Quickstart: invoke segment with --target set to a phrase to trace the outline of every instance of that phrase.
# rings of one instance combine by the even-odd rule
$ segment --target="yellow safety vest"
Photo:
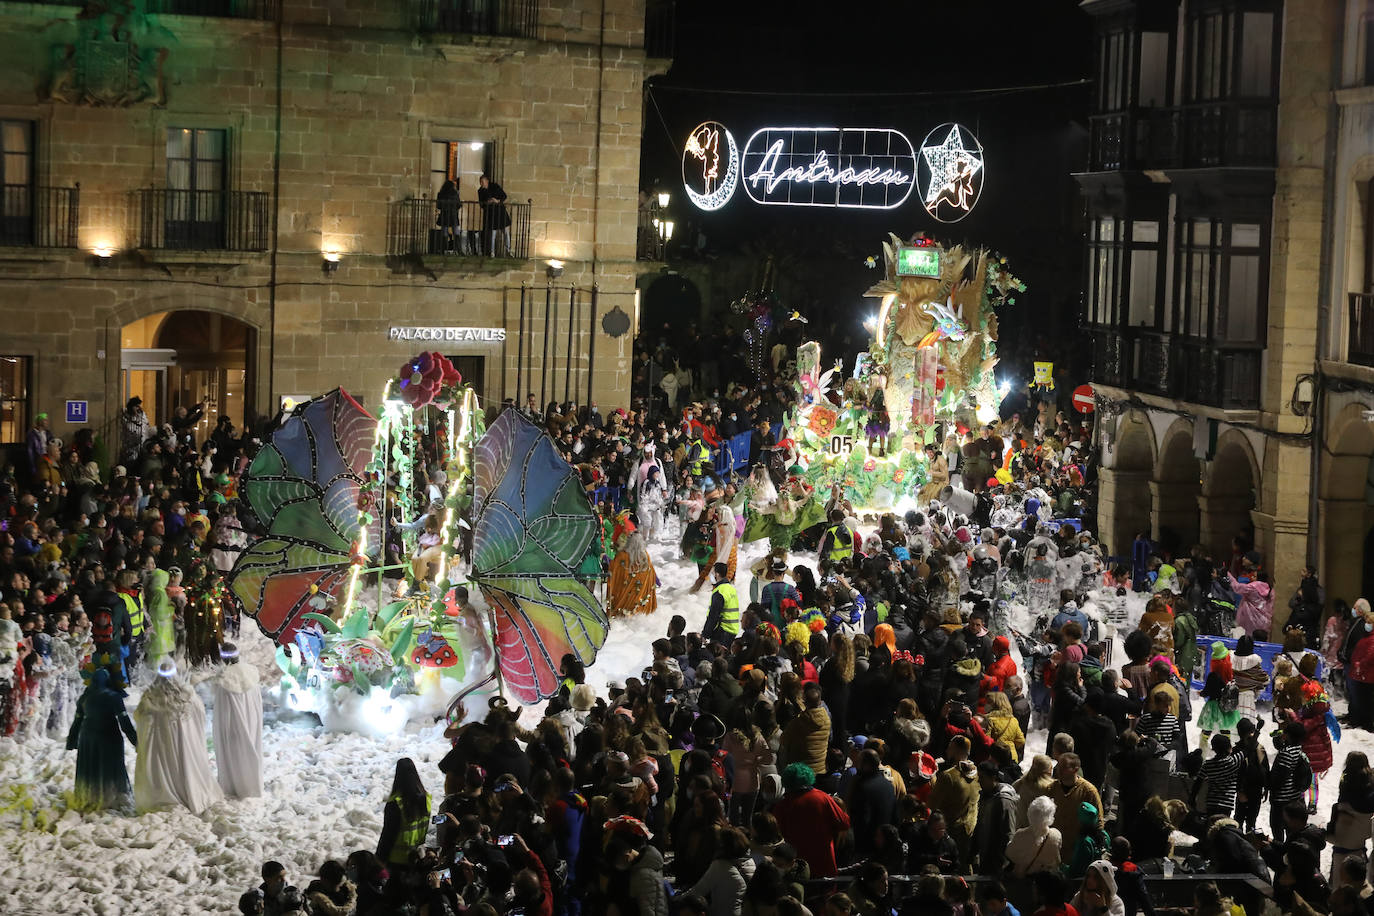
[[[703,441],[698,440],[692,444],[688,463],[694,477],[703,477],[712,468],[710,451]]]
[[[119,594],[124,603],[130,620],[132,638],[138,638],[143,634],[145,626],[144,610],[140,601],[132,596],[121,592]]]
[[[853,554],[852,537],[846,526],[842,524],[830,527],[825,533],[831,537],[831,546],[826,557],[834,563],[844,559],[848,559]],[[839,536],[842,531],[843,541]]]
[[[738,593],[734,585],[728,582],[723,582],[716,585],[713,591],[713,595],[718,594],[723,598],[723,609],[720,617],[719,628],[729,635],[738,635],[741,631]]]
[[[430,806],[428,798],[422,815],[405,821],[405,806],[399,795],[393,795],[388,799],[397,805],[399,815],[402,819],[400,830],[388,854],[388,864],[407,864],[413,851],[423,844],[427,836],[430,816],[429,811]]]

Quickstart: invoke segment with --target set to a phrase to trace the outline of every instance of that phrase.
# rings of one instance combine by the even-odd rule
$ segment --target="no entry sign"
[[[1094,390],[1090,384],[1084,384],[1077,387],[1073,393],[1072,402],[1075,409],[1079,412],[1085,414],[1091,414],[1095,408],[1094,398],[1095,394]]]

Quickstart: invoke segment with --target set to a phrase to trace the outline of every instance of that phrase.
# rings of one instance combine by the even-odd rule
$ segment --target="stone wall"
[[[606,0],[603,6],[541,1],[536,39],[438,35],[415,30],[410,5],[389,0],[283,0],[282,23],[169,15],[133,17],[124,26],[145,63],[166,48],[160,88],[146,75],[148,98],[122,107],[59,101],[73,80],[93,80],[87,69],[66,71],[61,62],[69,45],[86,69],[88,47],[110,20],[77,21],[75,8],[0,5],[0,116],[36,122],[36,184],[69,187],[80,182],[80,226],[77,250],[0,248],[0,316],[5,324],[4,352],[35,356],[33,408],[59,415],[62,398],[90,399],[92,426],[111,419],[120,407],[119,331],[122,324],[159,311],[188,308],[214,310],[246,322],[259,332],[254,406],[271,413],[280,394],[315,394],[341,384],[375,402],[385,381],[418,346],[386,340],[390,325],[506,326],[510,344],[439,348],[487,356],[487,394],[514,396],[516,310],[522,285],[536,291],[541,320],[548,258],[566,262],[558,286],[599,287],[594,365],[589,315],[582,314],[573,338],[573,368],[603,406],[625,403],[629,387],[629,337],[613,339],[600,330],[600,317],[614,308],[633,311],[636,210],[643,76],[643,0]],[[494,170],[513,202],[531,201],[531,260],[388,259],[388,207],[408,197],[430,196],[431,140],[495,140],[500,155]],[[166,129],[173,127],[227,129],[227,187],[270,194],[278,231],[267,252],[190,254],[134,250],[131,191],[166,186]],[[566,319],[551,327],[561,355],[568,344]],[[325,250],[341,253],[337,272],[321,269]],[[89,253],[100,245],[117,250],[107,263]],[[561,399],[566,356],[553,364]],[[542,319],[532,349],[535,362],[542,360]]]

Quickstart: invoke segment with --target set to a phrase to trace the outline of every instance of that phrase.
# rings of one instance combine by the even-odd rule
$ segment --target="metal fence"
[[[530,258],[530,200],[524,203],[484,204],[474,201],[437,201],[431,198],[411,198],[391,203],[389,210],[387,228],[387,251],[392,256],[425,255],[444,255],[525,259]]]
[[[536,37],[539,5],[537,0],[412,0],[412,8],[416,27],[421,31],[449,33],[515,37],[532,39]]]
[[[79,211],[79,187],[65,188],[18,186],[5,186],[0,197],[0,245],[16,247],[37,247],[70,248],[76,246]]]
[[[133,231],[137,247],[148,249],[249,251],[265,251],[268,246],[270,215],[268,194],[264,192],[234,191],[210,191],[150,188],[133,191],[132,211],[134,215]]]

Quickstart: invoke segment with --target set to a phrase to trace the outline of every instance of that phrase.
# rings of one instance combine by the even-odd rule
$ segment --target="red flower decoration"
[[[818,405],[812,408],[808,421],[808,429],[820,436],[826,436],[836,427],[838,420],[838,413],[830,408]]]
[[[413,409],[424,407],[433,401],[444,387],[451,387],[461,381],[461,376],[447,358],[437,352],[423,352],[402,366],[399,376],[399,382],[402,399]]]
[[[900,483],[904,480],[905,474],[905,469],[899,469],[894,472],[893,482]]]
[[[863,470],[866,472],[871,472],[876,470],[876,460],[873,458],[868,458],[863,465]]]

